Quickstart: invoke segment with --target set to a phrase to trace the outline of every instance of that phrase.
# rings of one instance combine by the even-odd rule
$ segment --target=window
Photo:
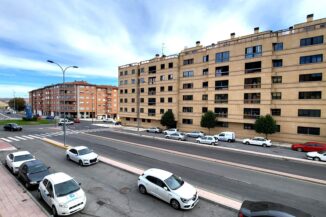
[[[191,119],[182,119],[182,123],[185,124],[189,124],[189,125],[193,124],[193,120]]]
[[[132,100],[132,103],[135,103],[135,98],[132,98],[131,102]]]
[[[132,79],[131,82],[133,84],[135,84],[135,79]]]
[[[140,113],[144,113],[144,108],[140,108]]]
[[[202,85],[203,88],[208,88],[208,82],[203,82]]]
[[[229,81],[227,80],[223,80],[219,81],[215,81],[215,90],[219,90],[228,89],[228,87]]]
[[[161,86],[160,88],[160,92],[164,92],[164,86]]]
[[[298,109],[298,116],[301,117],[321,117],[321,110],[317,109]]]
[[[323,62],[323,54],[319,54],[317,55],[305,56],[301,56],[300,59],[300,64],[305,64],[314,63]]]
[[[125,70],[124,75],[128,75],[128,71],[126,71]]]
[[[206,107],[202,107],[202,113],[204,113],[208,112],[208,108]]]
[[[132,74],[135,74],[135,69],[132,69]]]
[[[168,86],[168,91],[173,91],[173,86]]]
[[[216,60],[215,58],[216,63],[223,62],[228,62],[229,60],[229,51],[225,51],[225,52],[216,53]]]
[[[150,66],[148,69],[148,73],[151,74],[155,74],[156,72],[156,66]]]
[[[244,83],[244,88],[247,89],[257,88],[261,88],[261,78],[259,77],[255,77],[253,78],[245,78]]]
[[[140,102],[143,103],[144,103],[144,98],[140,98]]]
[[[261,94],[259,93],[244,93],[244,103],[247,104],[260,104],[260,98]]]
[[[183,89],[192,89],[193,87],[193,83],[184,83],[183,85]]]
[[[273,60],[272,61],[273,67],[282,67],[283,61],[282,63],[282,59],[275,59]]]
[[[140,78],[139,81],[139,83],[145,83],[145,82],[144,78]]]
[[[155,84],[156,80],[156,77],[149,77],[148,80],[148,84]]]
[[[148,109],[148,116],[155,116],[156,114],[156,110],[154,109]]]
[[[192,71],[184,71],[183,73],[183,77],[193,77],[194,76],[194,72]]]
[[[128,80],[124,80],[124,83],[125,85],[128,84]]]
[[[194,63],[194,59],[187,59],[183,61],[183,65],[187,65],[192,64]]]
[[[132,107],[131,112],[135,112],[135,108],[133,108]]]
[[[123,99],[121,97],[120,102],[121,103],[123,103]]]
[[[300,134],[316,135],[320,135],[320,128],[312,127],[308,127],[298,126],[297,129],[297,133]]]
[[[121,106],[120,108],[120,112],[123,112],[123,108]]]
[[[217,103],[228,103],[228,94],[215,94],[215,98],[214,102]]]
[[[141,88],[140,91],[142,93],[144,93],[144,88]]]
[[[271,93],[272,99],[273,100],[278,100],[282,98],[282,93],[280,92],[273,92]]]
[[[204,57],[203,55],[203,62],[208,62],[209,60],[209,55],[205,55]]]
[[[123,71],[120,71],[120,76],[123,76]]]
[[[148,105],[152,106],[155,105],[156,105],[156,98],[148,98]]]
[[[282,76],[272,76],[272,83],[274,84],[278,83],[282,83]]]
[[[128,103],[128,99],[126,97],[124,100],[124,103]]]
[[[216,127],[219,127],[228,128],[228,122],[217,121],[216,123]]]
[[[207,101],[208,99],[208,95],[207,94],[203,94],[202,97],[202,98],[203,101]]]
[[[168,76],[168,80],[173,80],[173,74],[169,74]]]
[[[161,69],[165,69],[165,64],[161,64]]]
[[[183,112],[186,113],[192,113],[193,111],[193,107],[183,107]]]
[[[254,124],[246,123],[244,123],[244,129],[250,130],[254,130]]]
[[[128,112],[128,108],[124,108],[124,112]]]
[[[208,75],[209,73],[208,68],[204,68],[206,69],[203,69],[202,74],[204,75]]]
[[[164,98],[162,98],[164,97],[160,98],[160,103],[164,103]]]
[[[245,63],[245,73],[250,73],[261,72],[261,61],[257,61],[259,62],[253,62]]]
[[[283,43],[281,42],[279,43],[273,43],[273,49],[274,51],[278,51],[283,50]]]
[[[309,91],[307,92],[299,92],[299,99],[321,99],[321,91]]]
[[[123,90],[121,88],[120,93],[121,94],[123,94]]]
[[[303,82],[318,81],[322,81],[322,73],[314,73],[310,74],[300,74],[299,77],[299,82]]]
[[[128,93],[128,89],[125,89],[124,92],[126,95]]]
[[[160,81],[164,81],[165,79],[165,75],[161,75],[160,77]]]
[[[170,62],[168,65],[169,68],[173,68],[173,62]]]
[[[279,132],[281,131],[281,126],[280,125],[276,125],[276,130],[274,131]]]
[[[215,75],[216,77],[223,76],[228,76],[229,74],[229,66],[223,66],[221,67],[216,67],[215,70]]]
[[[215,113],[217,117],[222,117],[226,118],[228,115],[228,108],[222,108],[216,107],[218,108],[214,108],[214,113]]]
[[[140,73],[144,73],[144,68],[141,68],[140,71]]]
[[[258,108],[244,108],[244,118],[247,119],[255,119],[259,117],[260,115],[260,109]]]
[[[132,89],[132,93],[135,93],[135,89]]]
[[[164,109],[160,109],[160,114],[164,114]]]
[[[256,45],[258,46],[249,47],[245,48],[245,58],[252,58],[257,57],[262,55],[262,46],[260,45]]]
[[[274,116],[281,116],[281,109],[271,109],[271,115]]]
[[[323,36],[315,36],[317,37],[304,38],[300,40],[300,45],[301,47],[313,45],[319,44],[323,44]]]
[[[120,80],[120,86],[123,85],[123,80]]]
[[[183,95],[183,100],[185,101],[189,101],[193,100],[193,95]]]
[[[171,97],[168,98],[168,103],[172,103],[173,102],[173,98]]]

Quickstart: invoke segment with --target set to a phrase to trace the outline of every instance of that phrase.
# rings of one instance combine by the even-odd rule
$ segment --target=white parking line
[[[7,138],[15,141],[20,141],[20,140],[12,137],[9,137]]]
[[[11,140],[4,138],[0,138],[1,139],[7,142],[13,142]]]

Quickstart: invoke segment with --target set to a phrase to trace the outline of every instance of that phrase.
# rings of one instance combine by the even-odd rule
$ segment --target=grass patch
[[[42,119],[42,120],[35,121],[31,121],[17,120],[0,120],[0,125],[4,125],[10,123],[15,123],[19,125],[35,125],[50,124],[54,124],[57,122],[54,120],[46,120]]]

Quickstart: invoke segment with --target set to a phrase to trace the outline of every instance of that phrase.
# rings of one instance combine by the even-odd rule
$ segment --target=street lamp
[[[56,64],[61,70],[63,74],[63,86],[64,90],[63,97],[63,108],[64,112],[63,110],[64,121],[63,125],[64,137],[64,146],[66,146],[66,118],[65,113],[66,115],[65,108],[65,73],[67,69],[72,68],[78,68],[78,66],[68,66],[64,68],[59,64],[51,60],[47,60],[47,62],[54,64]],[[60,105],[60,100],[59,103]],[[59,113],[60,115],[60,112]]]

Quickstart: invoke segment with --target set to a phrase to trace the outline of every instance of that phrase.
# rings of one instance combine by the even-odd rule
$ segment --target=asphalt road
[[[173,216],[180,217],[184,216],[197,217],[207,216],[210,217],[231,217],[236,216],[235,212],[221,207],[217,205],[201,200],[193,210],[185,211],[176,211],[167,204],[149,195],[143,195],[138,192],[137,185],[137,176],[107,165],[102,163],[86,167],[82,167],[72,162],[65,159],[64,150],[53,146],[38,140],[18,142],[14,144],[17,148],[30,151],[36,158],[41,160],[51,167],[51,172],[64,172],[74,177],[77,181],[82,183],[82,189],[86,192],[87,200],[86,208],[82,211],[71,216],[75,216],[86,217],[91,216],[95,217],[99,216],[122,217],[128,216],[133,217],[147,217],[164,216],[168,217]],[[35,198],[50,212],[46,204],[37,197],[36,189],[30,191]],[[7,152],[0,152],[0,159],[3,161]]]

